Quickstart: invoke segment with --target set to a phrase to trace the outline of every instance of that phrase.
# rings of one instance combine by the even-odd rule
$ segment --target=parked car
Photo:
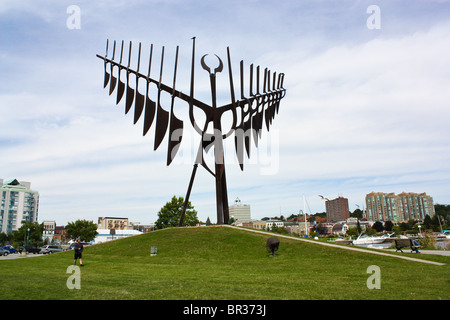
[[[13,253],[17,253],[17,249],[16,249],[12,246],[10,245],[6,245],[8,246],[3,246],[2,248],[3,250],[7,250],[8,252],[12,254]]]
[[[63,250],[61,246],[59,245],[48,245],[41,247],[40,252],[40,253],[45,254],[50,254],[58,252],[62,252]]]
[[[25,246],[25,250],[27,253],[31,253],[36,254],[40,253],[41,249],[42,248],[38,248],[35,246]]]
[[[0,256],[7,256],[9,253],[9,251],[7,250],[2,249],[4,248],[0,248]]]

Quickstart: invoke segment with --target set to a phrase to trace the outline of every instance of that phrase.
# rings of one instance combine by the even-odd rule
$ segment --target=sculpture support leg
[[[217,224],[220,225],[224,223],[223,206],[223,195],[222,191],[223,187],[222,182],[222,168],[223,164],[217,164],[216,162],[215,166],[215,170],[216,192],[216,197],[217,219]]]
[[[223,210],[224,224],[228,224],[229,218],[229,212],[228,201],[227,188],[226,177],[225,168],[225,164],[223,164],[222,177],[222,198]]]
[[[193,183],[198,166],[198,163],[195,163],[194,166],[191,176],[190,181],[185,199],[182,212],[179,223],[179,227],[181,227],[183,223],[187,207],[189,200],[190,194],[192,189]]]

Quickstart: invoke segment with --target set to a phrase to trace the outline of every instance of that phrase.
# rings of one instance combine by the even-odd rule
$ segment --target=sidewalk
[[[419,249],[420,254],[426,254],[437,255],[450,256],[450,251],[448,250],[425,250]],[[393,249],[383,249],[385,250],[394,252],[397,250]],[[409,249],[403,249],[404,252],[410,252]]]
[[[382,249],[387,251],[385,252],[378,251],[372,250],[368,250],[363,247],[351,246],[335,244],[335,243],[317,241],[305,238],[300,238],[284,235],[276,234],[277,237],[283,238],[287,238],[293,240],[306,242],[314,244],[319,245],[337,248],[345,250],[354,251],[378,255],[387,256],[398,259],[402,259],[421,263],[438,265],[442,266],[446,264],[443,263],[415,258],[411,256],[407,255],[397,255],[389,253],[389,249]],[[274,233],[270,233],[265,231],[261,231],[256,229],[252,229],[242,228],[234,226],[224,225],[228,227],[238,229],[244,231],[252,232],[269,235],[275,235]],[[447,252],[445,251],[435,251],[437,252]],[[433,251],[435,250],[424,250],[427,251]]]

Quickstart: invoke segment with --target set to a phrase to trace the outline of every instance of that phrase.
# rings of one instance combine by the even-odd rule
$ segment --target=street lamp
[[[299,217],[300,215],[300,214],[304,214],[305,218],[305,237],[308,238],[309,236],[308,228],[307,225],[307,221],[306,212],[302,212],[304,211],[301,209],[299,211]],[[299,222],[299,234],[300,232],[300,220]]]

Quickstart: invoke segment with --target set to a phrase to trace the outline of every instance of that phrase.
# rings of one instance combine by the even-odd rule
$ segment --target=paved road
[[[0,256],[0,261],[2,260],[6,260],[22,258],[27,258],[32,257],[43,256],[43,254],[34,254],[30,253],[26,255],[22,255],[18,253],[14,253],[16,254],[10,254],[6,256]]]

